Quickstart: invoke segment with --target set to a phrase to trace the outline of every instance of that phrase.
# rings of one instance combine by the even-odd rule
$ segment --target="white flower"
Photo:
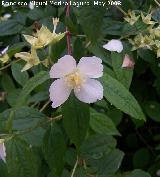
[[[68,98],[72,90],[74,90],[74,93],[77,98],[81,101],[87,103],[92,103],[102,99],[103,97],[103,87],[100,82],[94,79],[94,78],[98,78],[102,76],[103,74],[103,68],[102,61],[101,59],[94,56],[92,57],[82,57],[78,64],[79,65],[76,65],[76,61],[73,57],[69,55],[65,55],[65,56],[59,59],[57,63],[53,65],[50,71],[50,77],[53,78],[60,78],[56,80],[55,80],[50,87],[49,91],[50,93],[50,98],[53,103],[52,102],[52,107],[55,108],[59,106],[65,102]]]
[[[7,53],[9,46],[7,46],[7,47],[3,49],[0,53],[0,61],[4,62],[2,63],[7,63],[9,59],[9,55]]]
[[[6,15],[5,13],[3,17],[6,19],[10,18],[11,16],[11,14],[7,13]]]
[[[113,39],[111,40],[107,43],[108,44],[103,45],[103,49],[104,48],[110,51],[115,51],[119,53],[122,52],[123,48],[122,42],[119,40]]]
[[[9,46],[7,46],[7,47],[3,49],[0,53],[0,57],[1,56],[7,53]]]
[[[33,1],[29,2],[29,7],[32,11],[35,7],[35,6],[33,2],[31,2]]]
[[[6,151],[4,143],[4,140],[2,139],[0,139],[0,159],[2,159],[5,163],[6,161]]]

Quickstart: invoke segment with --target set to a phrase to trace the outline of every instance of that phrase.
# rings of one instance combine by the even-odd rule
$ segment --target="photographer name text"
[[[32,1],[28,2],[22,1],[17,2],[11,1],[13,2],[7,1],[2,1],[2,6],[27,6],[30,4],[28,3],[33,3],[35,7],[42,6],[53,5],[57,6],[68,5],[68,2],[60,1],[54,1],[50,0],[52,1]],[[95,0],[91,3],[90,1],[81,2],[80,0],[79,2],[69,1],[69,5],[78,7],[83,6],[87,6],[91,5],[98,6],[103,6],[114,5],[118,6],[121,5],[121,1],[99,1]]]

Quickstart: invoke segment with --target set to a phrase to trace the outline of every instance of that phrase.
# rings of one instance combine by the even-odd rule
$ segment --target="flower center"
[[[83,83],[84,85],[85,80],[83,76],[76,70],[76,71],[73,72],[73,73],[66,75],[64,79],[66,84],[68,85],[66,86],[72,87],[70,88],[75,89],[80,90],[82,85]]]

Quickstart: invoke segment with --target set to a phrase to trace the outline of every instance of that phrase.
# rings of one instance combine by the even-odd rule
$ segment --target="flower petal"
[[[45,46],[49,44],[52,40],[52,34],[49,29],[45,26],[42,25],[41,29],[37,32],[39,41],[41,42],[41,44]]]
[[[30,35],[23,35],[26,41],[32,45],[32,46],[36,46],[35,45],[37,41],[37,38]]]
[[[59,78],[63,77],[68,74],[72,72],[73,72],[74,69],[76,69],[76,63],[75,59],[71,56],[70,55],[66,55],[64,56],[58,60],[58,62],[54,64],[51,68],[50,73],[50,77],[53,78]]]
[[[9,48],[9,46],[7,46],[7,47],[3,49],[0,53],[3,55],[6,54]]]
[[[27,61],[31,58],[31,54],[26,52],[19,52],[21,53],[16,53],[15,56],[16,58],[20,58],[26,61]]]
[[[67,86],[64,81],[63,79],[58,79],[54,81],[51,85],[49,90],[50,94],[50,98],[53,103],[52,102],[52,107],[55,108],[59,106],[65,102],[68,98],[71,92],[71,88],[67,87]]]
[[[6,159],[6,154],[5,147],[4,143],[0,143],[0,159],[2,159],[5,163]]]
[[[94,56],[92,57],[82,57],[78,64],[77,68],[79,69],[82,74],[86,75],[90,78],[98,78],[102,76],[103,74],[103,69],[102,60],[99,58]]]
[[[128,56],[130,55],[125,54],[125,56],[122,64],[122,68],[134,68],[135,62]]]
[[[81,101],[87,103],[93,103],[97,101],[97,100],[101,100],[103,97],[103,87],[100,82],[94,79],[88,79],[84,85],[82,86],[80,90],[75,89],[74,92],[76,97]]]
[[[123,48],[122,42],[120,40],[116,40],[114,39],[110,41],[106,44],[102,46],[104,47],[102,48],[104,48],[110,51],[117,51],[118,53],[122,52]]]
[[[21,72],[23,72],[33,67],[33,65],[29,63],[26,63],[24,67],[22,68]]]

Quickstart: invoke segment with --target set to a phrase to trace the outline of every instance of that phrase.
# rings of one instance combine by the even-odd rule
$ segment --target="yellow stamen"
[[[66,75],[64,79],[67,85],[68,86],[72,88],[73,89],[75,89],[80,90],[82,85],[85,81],[85,80],[81,74],[77,71],[74,71],[73,73]]]

